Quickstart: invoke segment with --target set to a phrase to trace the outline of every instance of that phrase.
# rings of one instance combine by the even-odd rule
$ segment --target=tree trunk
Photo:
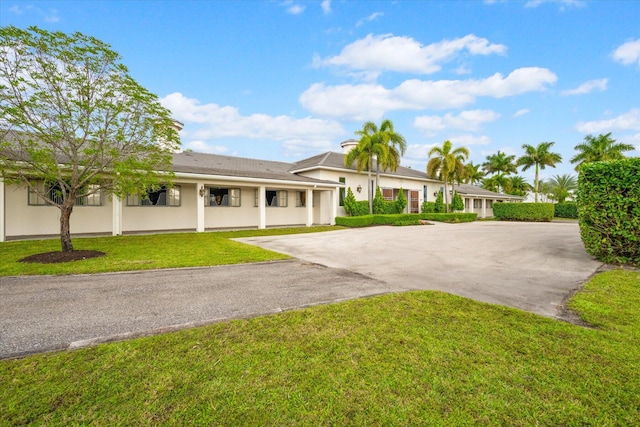
[[[539,181],[538,168],[538,164],[536,164],[535,177],[535,190],[534,188],[535,194],[535,203],[538,203],[538,190]]]
[[[372,191],[373,191],[371,183],[371,168],[369,168],[368,173],[368,186],[367,184],[368,190],[368,194],[369,210],[369,214],[373,214],[373,209],[372,204],[373,198]]]
[[[73,251],[73,247],[71,239],[70,230],[70,217],[74,206],[66,201],[61,207],[60,226],[60,235],[62,250],[62,252],[69,252]]]
[[[445,208],[445,212],[449,212],[448,193],[449,195],[448,186],[448,181],[449,180],[445,179],[444,184],[444,198]]]

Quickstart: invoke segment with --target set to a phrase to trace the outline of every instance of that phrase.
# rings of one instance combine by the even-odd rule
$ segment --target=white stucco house
[[[133,194],[121,199],[99,193],[78,200],[71,217],[71,234],[76,235],[117,235],[148,232],[191,231],[202,232],[211,230],[292,226],[333,225],[336,217],[345,215],[342,203],[348,186],[358,200],[367,200],[367,173],[344,165],[344,153],[326,152],[294,163],[290,163],[190,152],[182,152],[173,154],[173,170],[175,174],[173,186],[147,193],[148,198]],[[0,241],[59,235],[59,219],[60,211],[23,187],[6,183],[0,179]],[[408,202],[407,212],[419,212],[422,201],[435,201],[436,195],[443,187],[443,183],[429,177],[426,173],[400,166],[396,172],[384,171],[380,173],[380,186],[386,199],[395,200],[402,187]],[[478,213],[480,218],[492,216],[492,203],[515,199],[472,186],[461,185],[455,188],[465,198],[465,211]],[[353,147],[357,141],[350,140],[341,143],[345,152]],[[45,191],[46,182],[39,182]]]

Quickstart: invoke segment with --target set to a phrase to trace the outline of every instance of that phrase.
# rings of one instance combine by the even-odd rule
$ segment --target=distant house
[[[292,163],[279,162],[191,152],[182,152],[173,154],[173,170],[176,175],[172,186],[150,191],[145,195],[133,194],[121,199],[98,193],[78,201],[71,219],[71,232],[75,235],[117,235],[146,232],[191,231],[203,232],[208,230],[294,226],[310,226],[316,224],[335,224],[335,217],[345,215],[343,203],[347,188],[351,188],[357,200],[367,200],[367,174],[344,165],[344,153],[328,152]],[[26,189],[0,180],[0,241],[16,239],[55,236],[59,234],[59,210]],[[422,201],[434,201],[437,193],[443,189],[443,183],[430,177],[426,173],[400,166],[396,172],[381,171],[379,184],[385,199],[395,200],[402,188],[408,201],[407,212],[419,212]],[[462,185],[455,188],[465,198],[465,211],[478,213],[480,217],[492,216],[492,203],[519,198],[486,191],[474,186]],[[342,143],[345,152],[357,143],[352,140]],[[47,184],[38,182],[44,191]]]

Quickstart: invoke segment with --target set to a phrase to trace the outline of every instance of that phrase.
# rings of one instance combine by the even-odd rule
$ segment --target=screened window
[[[340,188],[339,193],[339,206],[344,206],[344,200],[346,196],[345,193],[346,189],[344,188]],[[343,183],[344,185],[346,182],[346,178],[344,177],[339,177],[339,182]]]
[[[285,190],[266,190],[266,205],[270,207],[288,207],[288,192]]]
[[[50,204],[38,193],[45,194],[47,198],[58,204],[63,204],[63,190],[59,183],[48,183],[44,181],[37,181],[31,184],[34,188],[29,188],[28,193],[28,205],[39,206],[45,206]],[[75,206],[102,206],[102,192],[100,186],[96,184],[91,184],[80,189],[81,195],[75,199]]]
[[[207,200],[206,199],[207,206],[216,207],[220,206],[233,207],[239,207],[241,198],[240,195],[240,188],[209,188],[208,191],[209,196]]]
[[[166,186],[162,186],[156,190],[147,190],[146,195],[136,194],[131,194],[127,196],[127,206],[171,206],[176,207],[181,205],[181,191],[180,186],[176,186],[168,188]]]

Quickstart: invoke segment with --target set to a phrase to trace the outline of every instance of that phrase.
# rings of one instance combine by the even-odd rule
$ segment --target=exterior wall
[[[195,184],[182,184],[176,181],[175,185],[180,185],[181,195],[181,205],[176,207],[170,206],[127,206],[126,197],[123,201],[122,216],[122,233],[144,231],[169,230],[195,230],[197,221],[196,212],[196,201],[198,196]]]
[[[255,206],[255,187],[240,187],[237,185],[231,185],[232,188],[240,188],[240,207],[218,206],[205,206],[204,210],[205,220],[205,229],[244,227],[257,227],[260,213],[259,208]],[[198,203],[204,202],[201,198]]]
[[[6,237],[34,236],[45,235],[58,235],[60,231],[60,210],[52,206],[34,206],[28,205],[28,192],[26,188],[13,185],[7,185],[5,191],[5,213]],[[75,206],[70,219],[71,234],[94,233],[110,233],[112,228],[112,203],[109,197],[103,195],[102,206]]]

